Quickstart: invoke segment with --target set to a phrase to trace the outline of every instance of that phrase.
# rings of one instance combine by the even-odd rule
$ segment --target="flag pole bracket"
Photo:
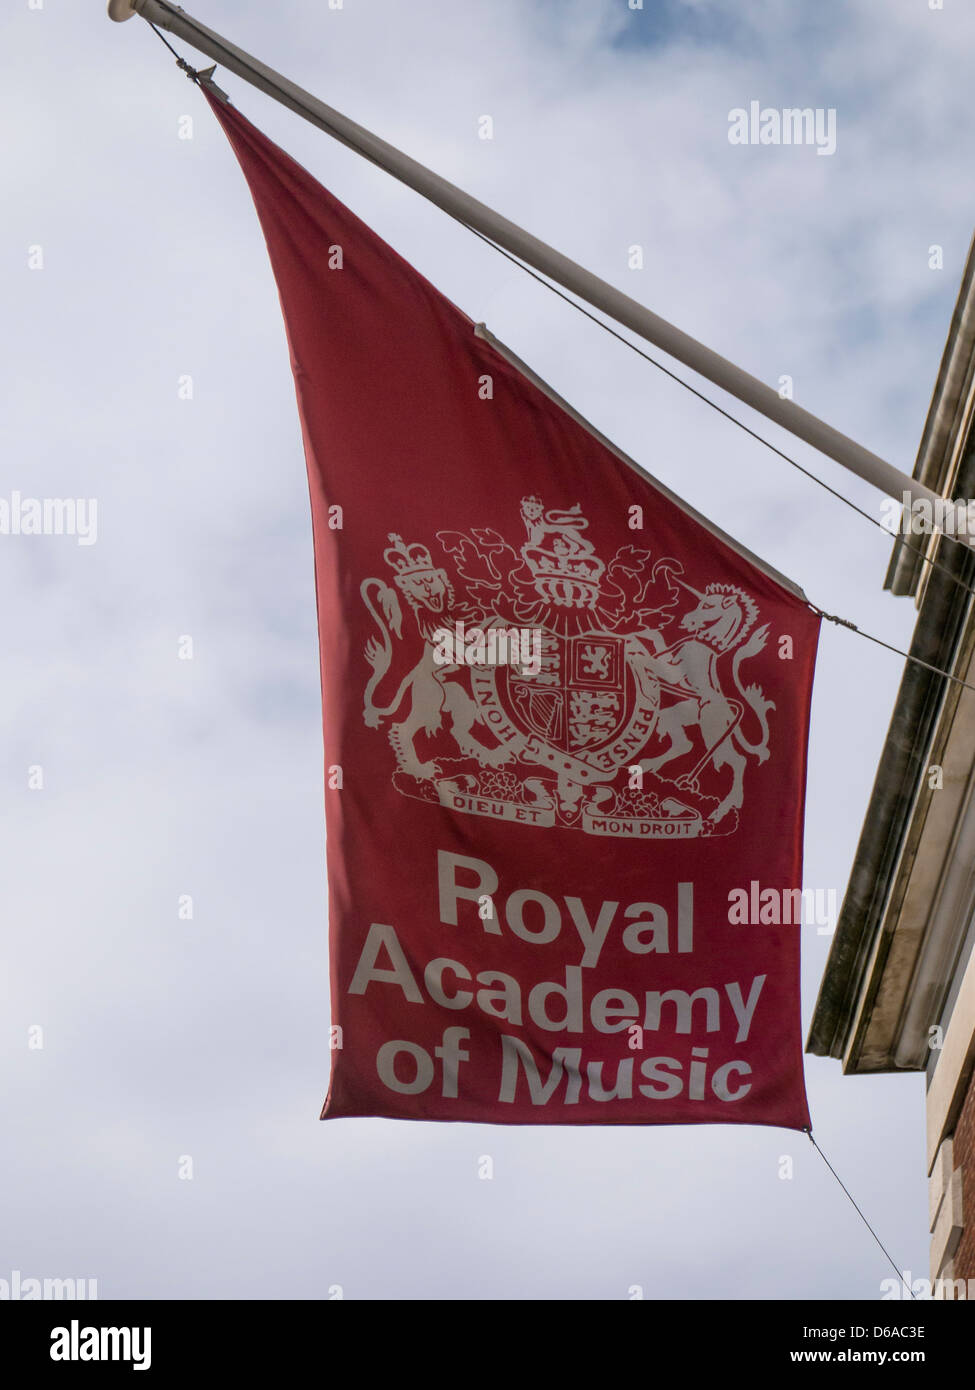
[[[215,95],[223,104],[232,105],[228,94],[218,87],[211,77],[216,69],[216,63],[207,69],[199,71],[195,74],[195,79],[199,85]]]
[[[149,25],[173,55],[177,64],[190,80],[209,91],[223,103],[231,105],[229,95],[216,85],[212,78],[217,66],[215,62],[206,70],[197,70],[178,54],[162,33],[156,27],[151,17],[143,15]],[[109,18],[116,22],[125,22],[136,14],[142,14],[148,0],[108,0],[107,11]],[[169,27],[163,18],[164,27]]]

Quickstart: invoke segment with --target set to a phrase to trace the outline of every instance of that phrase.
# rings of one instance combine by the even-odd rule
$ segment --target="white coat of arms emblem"
[[[749,759],[769,759],[769,711],[776,707],[756,684],[742,685],[740,666],[765,648],[768,636],[753,598],[738,586],[711,582],[701,592],[684,582],[681,562],[632,546],[621,547],[608,565],[596,553],[579,507],[548,511],[538,497],[520,503],[526,538],[517,550],[493,529],[436,533],[447,562],[439,566],[426,546],[391,534],[384,558],[394,580],[364,579],[360,593],[378,629],[364,651],[372,672],[364,691],[364,720],[371,729],[387,724],[394,785],[402,794],[460,811],[540,827],[556,825],[616,838],[667,839],[725,835],[737,829]],[[464,659],[438,659],[438,640],[446,629],[482,638]],[[511,661],[485,659],[482,653],[504,651],[504,633],[532,634],[534,657],[529,663],[523,646]],[[400,595],[406,600],[410,621],[405,622]]]

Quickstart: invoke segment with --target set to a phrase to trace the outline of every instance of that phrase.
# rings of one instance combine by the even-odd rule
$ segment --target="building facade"
[[[926,531],[923,512],[904,518],[884,587],[915,600],[917,616],[910,652],[917,660],[906,663],[812,1021],[807,1052],[841,1059],[845,1073],[924,1071],[926,1078],[926,1120],[931,1232],[930,1277],[937,1297],[975,1296],[975,788],[975,688],[975,664],[975,551]],[[942,497],[975,499],[975,243],[970,251],[913,473]]]

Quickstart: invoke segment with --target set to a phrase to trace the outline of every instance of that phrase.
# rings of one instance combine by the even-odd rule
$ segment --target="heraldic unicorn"
[[[520,504],[526,539],[516,551],[494,529],[436,533],[456,579],[424,547],[393,534],[383,555],[394,582],[367,577],[360,592],[378,630],[364,652],[372,671],[364,692],[364,720],[371,729],[385,725],[395,762],[392,781],[401,793],[463,812],[539,826],[564,826],[597,835],[651,839],[724,835],[737,829],[749,758],[763,764],[769,757],[769,711],[775,708],[757,685],[742,685],[741,665],[764,649],[769,635],[753,598],[735,585],[711,583],[701,593],[684,582],[681,562],[630,546],[620,548],[607,566],[596,554],[579,507],[558,512],[532,496]],[[457,639],[445,658],[444,633]]]

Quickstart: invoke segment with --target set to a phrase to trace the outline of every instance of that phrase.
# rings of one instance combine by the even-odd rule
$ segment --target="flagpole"
[[[203,25],[168,0],[108,0],[109,17],[120,23],[138,14],[148,22],[165,29],[394,176],[449,214],[482,234],[557,283],[897,501],[907,492],[913,501],[940,506],[931,519],[937,529],[963,532],[960,537],[975,549],[975,534],[968,537],[964,514],[956,524],[955,512],[964,513],[917,479],[901,471],[696,340],[609,284],[329,106]],[[946,528],[941,525],[941,511],[947,511]]]

